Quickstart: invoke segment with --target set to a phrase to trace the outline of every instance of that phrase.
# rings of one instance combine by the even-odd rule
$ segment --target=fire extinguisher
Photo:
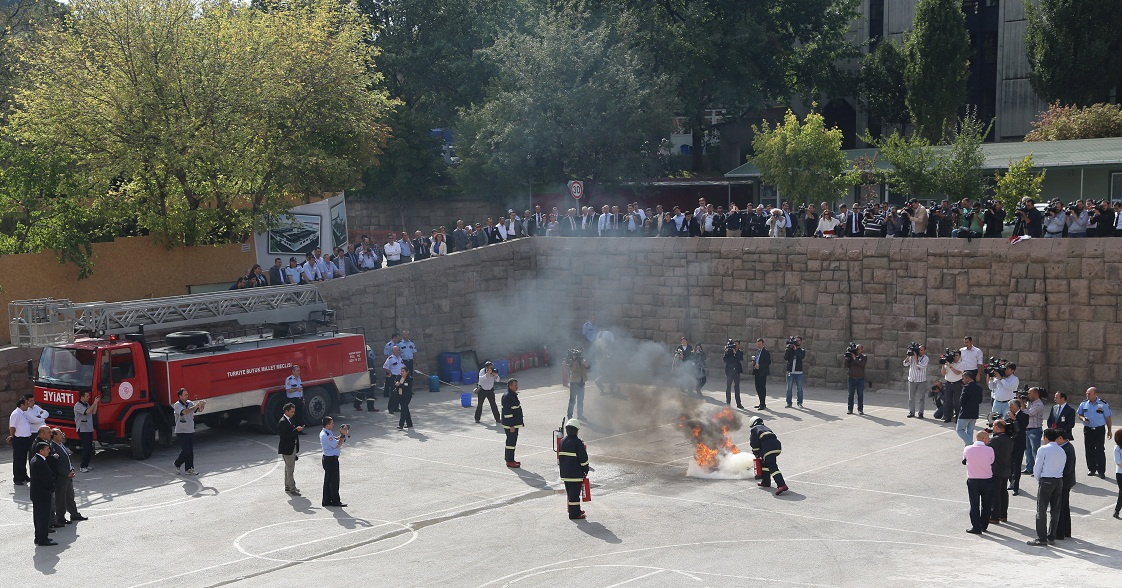
[[[762,479],[763,477],[762,459],[758,458],[758,457],[754,459],[755,479]]]
[[[553,431],[554,441],[554,446],[556,457],[559,463],[559,458],[560,446],[562,441],[565,436],[564,428],[565,424],[565,419],[562,419],[561,424],[558,428]]]
[[[537,368],[538,366],[538,356],[536,353],[532,356],[531,367]]]
[[[543,366],[549,366],[550,364],[548,349],[548,346],[543,346],[542,350],[543,360]]]
[[[583,502],[591,502],[591,498],[590,481],[586,476],[583,481],[583,486],[581,500]]]

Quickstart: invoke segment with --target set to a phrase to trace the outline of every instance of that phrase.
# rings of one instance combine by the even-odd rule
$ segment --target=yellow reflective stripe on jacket
[[[587,466],[589,462],[587,461],[580,463],[581,466]]]
[[[506,418],[513,418],[513,414],[504,414],[503,417]]]
[[[575,457],[578,455],[574,452],[565,452],[563,451],[558,453],[561,456],[570,456]]]
[[[764,453],[764,457],[775,454],[780,454],[782,450],[774,450]]]
[[[566,482],[583,482],[583,478],[561,478],[561,481]]]
[[[512,410],[515,409],[519,409],[520,407],[520,405],[513,405],[511,406]]]

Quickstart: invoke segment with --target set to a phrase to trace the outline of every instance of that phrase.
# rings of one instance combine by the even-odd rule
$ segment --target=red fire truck
[[[245,420],[275,435],[285,402],[284,381],[294,364],[301,366],[307,422],[316,423],[340,404],[341,396],[370,387],[363,334],[320,329],[330,324],[332,315],[313,286],[288,286],[129,302],[78,304],[55,300],[19,301],[10,306],[13,344],[44,346],[37,368],[29,365],[37,402],[49,412],[47,423],[66,432],[69,438],[75,439],[73,407],[82,391],[89,391],[101,399],[95,419],[95,439],[102,444],[128,444],[137,460],[150,457],[157,443],[170,443],[173,420],[171,408],[179,388],[187,389],[192,400],[206,399],[206,408],[197,419],[210,427],[235,425]],[[143,333],[144,326],[170,327],[230,320],[273,327],[272,333],[226,340],[204,331],[173,332],[165,337],[166,346],[151,349]]]

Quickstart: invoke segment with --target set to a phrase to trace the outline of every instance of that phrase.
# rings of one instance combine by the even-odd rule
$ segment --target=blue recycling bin
[[[493,363],[499,378],[504,380],[508,377],[509,373],[509,360],[494,360]]]
[[[469,393],[462,393],[460,397],[461,397],[461,403],[462,407],[469,408],[472,406],[472,393],[468,392]]]
[[[461,361],[460,354],[455,352],[441,352],[438,356],[438,374],[442,380],[450,382],[456,382],[460,378],[453,378],[451,374],[461,372]]]
[[[461,373],[458,371],[452,371],[446,381],[452,384],[459,384],[461,380]]]
[[[469,371],[462,374],[461,376],[463,384],[476,384],[478,381],[478,373],[473,371]]]
[[[440,380],[438,375],[429,375],[429,392],[440,392]]]

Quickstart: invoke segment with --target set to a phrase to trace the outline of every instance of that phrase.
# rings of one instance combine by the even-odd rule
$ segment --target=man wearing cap
[[[578,436],[580,424],[578,420],[570,418],[565,425],[566,436],[561,442],[558,455],[558,459],[561,479],[564,483],[567,496],[568,515],[570,520],[584,519],[586,515],[580,507],[580,497],[583,484],[589,470],[589,462],[585,444]]]
[[[401,370],[405,365],[401,357],[401,351],[398,345],[394,345],[391,349],[391,353],[387,358],[382,367],[385,372],[386,378],[384,389],[384,393],[388,396],[389,400],[387,410],[389,414],[395,414],[400,397],[396,393],[394,382],[400,378]]]
[[[777,465],[777,457],[781,452],[782,447],[776,436],[768,427],[764,425],[762,417],[754,417],[750,422],[751,431],[750,436],[750,447],[754,455],[763,461],[763,478],[757,485],[761,487],[770,488],[773,477],[777,487],[776,496],[780,495],[788,490],[788,486],[786,485]]]

